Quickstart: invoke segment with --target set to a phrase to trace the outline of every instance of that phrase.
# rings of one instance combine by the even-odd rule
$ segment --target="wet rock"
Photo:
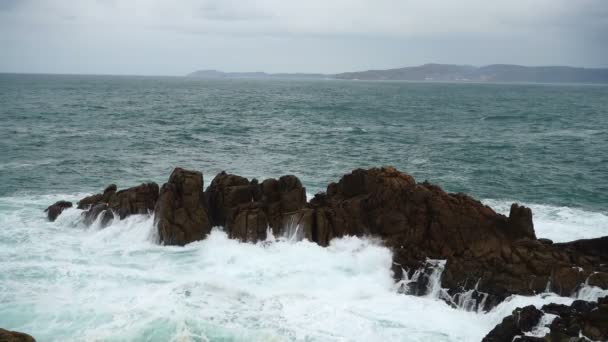
[[[120,191],[112,184],[103,193],[83,198],[77,206],[86,210],[85,221],[91,223],[100,218],[100,224],[107,224],[114,216],[122,219],[134,213],[146,213],[154,208],[160,241],[165,244],[182,245],[205,238],[212,226],[222,226],[231,238],[252,242],[265,239],[269,228],[275,236],[287,235],[297,239],[305,238],[326,247],[333,238],[345,236],[373,236],[381,239],[392,250],[396,280],[401,281],[419,271],[420,278],[408,285],[412,293],[427,294],[431,280],[445,290],[447,302],[456,306],[463,297],[469,310],[490,309],[512,294],[531,295],[549,290],[561,295],[569,296],[586,284],[608,288],[608,237],[560,243],[535,238],[532,210],[517,204],[512,205],[508,216],[502,215],[467,195],[450,193],[428,182],[417,183],[413,177],[392,167],[357,169],[328,185],[326,192],[318,194],[307,204],[305,189],[297,177],[290,175],[260,182],[224,172],[219,173],[204,192],[202,173],[176,168],[158,196],[158,185],[151,183]],[[443,260],[442,273],[437,276],[428,268],[429,260]]]
[[[88,210],[82,213],[83,217],[83,222],[87,225],[92,225],[99,217],[99,223],[100,227],[105,227],[114,219],[114,215],[112,211],[107,203],[99,203],[94,205]]]
[[[58,216],[62,213],[62,211],[73,206],[74,205],[70,202],[61,200],[63,201],[58,201],[53,204],[44,210],[47,214],[47,217],[49,221],[55,221]]]
[[[0,329],[0,342],[35,342],[36,340],[31,336],[27,334],[19,332],[6,330],[1,328]]]
[[[332,238],[348,235],[364,236],[369,235],[380,237],[393,250],[394,262],[409,270],[419,269],[428,259],[447,261],[440,285],[452,294],[474,290],[486,295],[485,309],[491,308],[512,294],[531,295],[546,291],[548,283],[550,290],[562,295],[570,295],[578,289],[593,272],[606,273],[606,267],[600,265],[608,263],[605,238],[562,244],[551,244],[537,240],[534,232],[531,209],[516,204],[512,205],[508,217],[497,213],[480,202],[464,194],[451,194],[428,182],[418,183],[410,176],[390,167],[367,169],[358,169],[345,176],[337,183],[330,184],[325,193],[316,194],[307,207],[314,210],[314,219],[308,221],[311,227],[303,227],[312,233],[312,240],[326,246]]]
[[[133,214],[147,214],[153,211],[159,195],[159,189],[157,183],[146,183],[138,186],[118,191],[116,185],[112,184],[105,189],[103,193],[86,197],[80,200],[77,207],[84,210],[83,215],[85,224],[90,225],[99,218],[101,226],[104,227],[115,217],[121,220]]]
[[[482,342],[497,342],[521,340],[522,339],[515,339],[516,336],[523,337],[525,333],[531,331],[534,327],[538,325],[544,313],[531,305],[523,308],[516,308],[510,316],[505,317],[501,323],[500,323],[483,338]]]
[[[211,224],[208,215],[208,210],[203,189],[203,176],[201,172],[185,170],[181,168],[176,168],[172,173],[168,182],[163,185],[161,189],[159,198],[155,208],[155,219],[160,242],[166,245],[182,245],[205,238],[211,229]]]
[[[576,300],[570,306],[558,304],[546,304],[539,310],[531,306],[515,309],[512,315],[505,317],[482,341],[512,341],[515,336],[521,336],[532,331],[539,325],[540,317],[545,314],[557,315],[546,328],[550,329],[548,334],[535,338],[540,341],[608,341],[608,297],[603,297],[596,302]]]
[[[211,221],[213,226],[223,226],[232,238],[253,242],[265,239],[267,230],[271,228],[275,235],[280,235],[291,229],[297,230],[302,220],[310,220],[313,212],[299,212],[306,206],[306,191],[297,177],[289,175],[274,179],[267,179],[260,183],[255,179],[250,181],[242,177],[221,172],[214,179],[205,193],[209,205]]]
[[[92,206],[101,202],[105,203],[109,202],[112,196],[114,196],[117,190],[117,186],[115,184],[111,184],[105,189],[103,193],[99,194],[95,194],[84,198],[79,201],[77,208],[80,209],[86,210],[92,207]]]
[[[531,209],[523,206],[518,205],[516,202],[511,205],[508,221],[509,228],[508,233],[512,234],[516,239],[521,237],[531,239],[536,239],[536,236],[534,230],[532,218],[532,213]]]

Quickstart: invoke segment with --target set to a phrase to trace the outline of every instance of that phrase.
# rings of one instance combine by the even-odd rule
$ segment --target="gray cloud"
[[[73,1],[69,0],[0,0],[0,71],[23,72],[110,73],[143,74],[183,74],[195,69],[212,68],[233,71],[256,70],[271,71],[332,72],[404,66],[432,62],[467,64],[514,63],[531,65],[550,64],[608,67],[608,3],[604,0],[465,0],[461,1],[419,0],[225,0],[183,1],[139,0],[130,1],[96,0]]]

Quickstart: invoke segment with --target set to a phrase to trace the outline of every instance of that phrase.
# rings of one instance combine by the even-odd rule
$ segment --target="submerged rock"
[[[160,242],[166,245],[182,245],[205,238],[211,229],[207,206],[203,189],[203,176],[201,172],[185,170],[177,167],[172,173],[168,182],[163,185],[161,189],[159,198],[155,208],[155,219]]]
[[[516,309],[491,331],[486,336],[483,340],[484,342],[505,341],[608,341],[608,297],[604,297],[595,302],[579,300],[574,301],[570,306],[558,304],[546,304],[540,310],[532,306]],[[541,320],[544,315],[554,315],[553,318],[545,321]],[[535,331],[537,336],[528,336]],[[543,328],[549,332],[542,333]]]
[[[55,221],[58,216],[66,209],[71,207],[74,205],[70,202],[61,200],[56,202],[50,206],[45,209],[46,214],[47,212],[47,217],[50,222]]]
[[[0,342],[36,342],[36,340],[31,336],[27,334],[19,332],[6,330],[1,328],[0,329]]]

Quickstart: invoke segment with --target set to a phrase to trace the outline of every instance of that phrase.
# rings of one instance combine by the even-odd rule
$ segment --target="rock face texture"
[[[544,305],[540,310],[532,306],[516,309],[491,331],[486,336],[482,341],[486,342],[519,341],[548,341],[555,342],[586,341],[608,341],[608,297],[599,298],[598,303],[579,300],[574,301],[570,306],[555,304]],[[527,336],[536,328],[548,328],[549,332],[540,336]],[[554,315],[553,319],[545,326],[541,320],[544,315]]]
[[[36,342],[36,340],[31,336],[27,334],[19,332],[6,330],[1,328],[0,329],[0,342]]]
[[[168,182],[163,185],[160,191],[160,195],[155,207],[155,218],[160,242],[166,245],[178,245],[182,246],[188,243],[199,240],[204,239],[211,229],[207,206],[203,189],[203,177],[202,173],[195,171],[188,171],[177,167],[172,173]]]
[[[61,200],[63,201],[58,201],[53,204],[45,209],[46,214],[47,212],[47,217],[50,222],[55,221],[56,219],[63,211],[64,210],[73,206],[74,205],[70,202],[66,201]]]
[[[295,229],[302,215],[299,211],[306,206],[306,192],[299,179],[293,175],[284,176],[278,179],[268,179],[260,183],[255,179],[250,181],[242,177],[222,172],[216,176],[205,193],[210,209],[211,222],[213,226],[223,226],[232,238],[252,242],[265,239],[267,231],[270,227],[275,235],[284,234],[286,230]]]
[[[155,183],[147,183],[134,187],[118,191],[116,185],[112,184],[105,189],[103,193],[85,197],[78,202],[78,209],[84,209],[83,215],[86,224],[91,224],[101,215],[100,223],[103,227],[116,216],[120,219],[123,219],[130,215],[137,214],[146,214],[153,211],[159,194],[158,185]]]

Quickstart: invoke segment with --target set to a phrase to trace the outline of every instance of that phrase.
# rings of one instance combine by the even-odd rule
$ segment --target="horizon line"
[[[597,66],[583,66],[561,65],[530,65],[506,63],[496,63],[480,65],[466,64],[444,63],[429,62],[422,64],[396,67],[382,68],[375,68],[362,70],[335,72],[331,73],[317,72],[287,71],[274,72],[260,71],[227,71],[216,69],[197,69],[184,74],[157,74],[105,73],[98,73],[94,72],[90,73],[70,72],[42,72],[20,71],[0,71],[0,74],[33,75],[79,76],[104,76],[149,77],[185,77],[192,73],[200,71],[214,71],[224,73],[262,73],[270,75],[279,74],[315,74],[329,76],[347,73],[356,73],[370,71],[380,71],[419,67],[431,65],[468,66],[467,67],[481,68],[494,65],[511,66],[516,66],[532,68],[545,67],[556,67],[582,69],[603,70],[608,70],[608,66],[601,67]]]

